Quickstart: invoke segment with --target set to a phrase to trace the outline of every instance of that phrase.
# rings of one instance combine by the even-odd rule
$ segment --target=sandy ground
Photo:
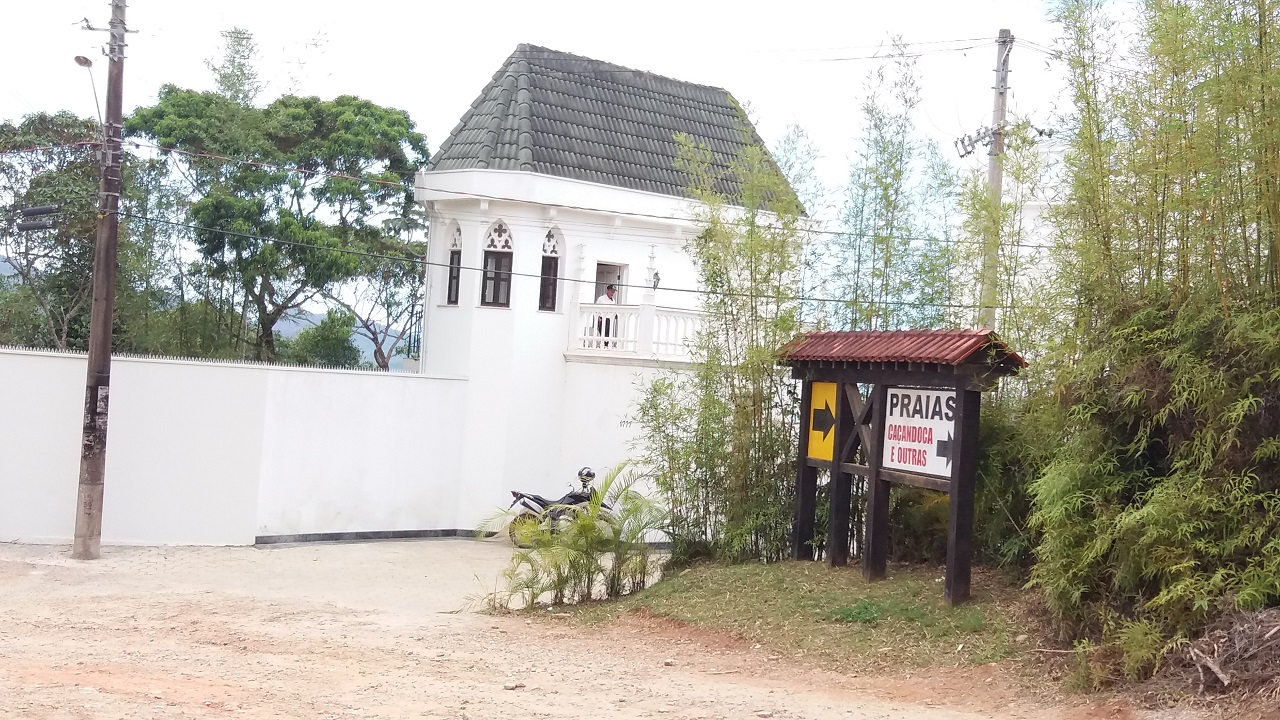
[[[603,629],[582,628],[563,620],[531,621],[516,617],[493,618],[462,610],[469,598],[484,593],[509,556],[509,546],[495,541],[433,540],[428,541],[256,548],[107,548],[101,561],[72,562],[65,547],[0,545],[0,718],[398,718],[632,718],[711,719],[750,718],[918,718],[922,720],[973,720],[977,718],[1136,718],[1126,707],[1047,707],[1028,701],[982,668],[923,678],[860,678],[795,666],[758,648],[637,616]]]

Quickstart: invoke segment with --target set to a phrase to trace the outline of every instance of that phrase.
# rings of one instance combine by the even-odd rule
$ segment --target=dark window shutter
[[[504,252],[486,251],[484,255],[484,274],[482,284],[481,306],[505,307],[510,307],[510,296],[512,261],[512,252]]]
[[[451,305],[458,305],[459,301],[460,280],[461,268],[461,250],[451,250],[448,263],[448,278],[447,287],[446,304]]]
[[[558,269],[559,257],[549,256],[543,256],[540,283],[539,310],[550,311],[555,311],[557,303]]]

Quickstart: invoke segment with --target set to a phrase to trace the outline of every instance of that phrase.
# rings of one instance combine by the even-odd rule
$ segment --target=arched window
[[[564,242],[559,229],[554,227],[547,231],[543,241],[539,299],[539,310],[548,311],[553,311],[557,309],[560,259],[563,253]]]
[[[458,305],[459,299],[461,269],[462,263],[462,230],[455,222],[450,234],[451,240],[448,256],[448,263],[446,297],[446,305]]]
[[[513,257],[513,245],[510,231],[503,221],[498,220],[490,228],[484,244],[484,271],[481,290],[481,306],[510,307],[511,276]]]

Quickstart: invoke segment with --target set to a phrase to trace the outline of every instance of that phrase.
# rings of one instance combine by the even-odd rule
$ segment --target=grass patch
[[[607,620],[629,610],[640,609],[684,623],[727,632],[782,653],[831,659],[856,667],[928,667],[981,664],[1009,658],[1018,654],[1017,635],[1029,633],[1026,608],[1017,590],[984,573],[974,572],[973,601],[956,609],[945,605],[940,567],[892,567],[886,581],[866,582],[857,568],[832,569],[818,563],[788,562],[775,564],[703,565],[686,570],[618,603],[588,605],[573,610],[585,622]]]

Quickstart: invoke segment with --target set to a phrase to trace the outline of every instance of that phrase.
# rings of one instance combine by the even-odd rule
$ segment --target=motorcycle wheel
[[[512,519],[508,525],[508,534],[511,541],[516,547],[528,549],[533,547],[533,543],[528,542],[529,533],[522,528],[529,528],[538,522],[537,516],[529,512],[524,512]]]

